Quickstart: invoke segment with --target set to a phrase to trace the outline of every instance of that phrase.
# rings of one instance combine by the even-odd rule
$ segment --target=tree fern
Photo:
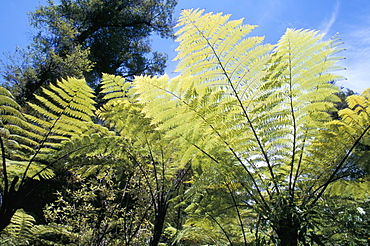
[[[185,165],[178,162],[181,151],[166,138],[164,132],[156,129],[157,125],[148,118],[142,112],[143,106],[136,99],[136,90],[126,83],[122,78],[105,75],[103,77],[104,84],[102,86],[107,102],[96,112],[99,117],[109,129],[117,134],[115,139],[111,138],[111,144],[108,151],[100,154],[105,156],[110,155],[120,159],[126,159],[124,164],[129,169],[134,170],[136,176],[142,176],[144,184],[143,184],[149,195],[148,200],[149,207],[147,212],[153,224],[151,230],[152,236],[150,245],[157,245],[161,237],[167,215],[172,198],[178,193],[186,174]]]
[[[25,116],[21,112],[21,108],[15,101],[10,93],[5,89],[0,86],[0,109],[1,113],[0,118],[1,126],[0,144],[1,148],[2,166],[1,199],[0,213],[1,215],[0,225],[1,231],[9,224],[18,204],[19,198],[16,189],[20,187],[18,182],[20,177],[33,177],[36,179],[53,177],[53,172],[45,166],[37,163],[32,163],[28,160],[35,152],[34,148],[38,145],[39,135],[33,131],[33,125],[28,122]],[[25,171],[30,169],[30,172]]]
[[[49,179],[54,177],[54,173],[51,169],[47,167],[47,165],[35,162],[30,165],[28,170],[27,177],[37,180],[45,179]],[[7,167],[8,175],[11,179],[17,176],[22,177],[26,168],[29,164],[29,161],[25,161],[7,160]]]
[[[149,79],[144,77],[136,80],[135,85],[140,95],[139,100],[145,105],[144,112],[156,122],[160,122],[159,129],[170,129],[170,134],[178,134],[190,140],[197,136],[196,143],[205,150],[216,148],[221,144],[231,151],[239,164],[244,165],[249,161],[250,168],[259,172],[267,168],[265,173],[271,181],[276,182],[274,165],[283,165],[289,158],[282,161],[282,155],[290,155],[291,163],[285,163],[293,167],[299,154],[296,150],[301,148],[307,126],[304,122],[314,113],[322,112],[323,115],[332,108],[336,99],[334,93],[338,90],[333,85],[326,83],[338,77],[329,73],[333,66],[333,61],[327,61],[328,55],[335,53],[335,49],[331,48],[331,42],[321,42],[315,32],[287,30],[271,57],[272,45],[260,45],[262,39],[254,37],[246,38],[245,35],[253,28],[241,24],[241,20],[227,22],[228,16],[207,14],[201,17],[202,11],[184,11],[179,25],[185,25],[177,34],[181,34],[178,59],[181,60],[178,69],[183,75],[170,81],[167,77]],[[311,91],[316,93],[315,99],[305,96]],[[201,62],[201,70],[194,72],[193,68],[197,68]],[[274,188],[278,193],[279,187],[276,183]],[[315,63],[316,70],[309,69]],[[289,45],[296,48],[292,50],[288,49]],[[288,60],[292,56],[296,60]],[[289,172],[293,174],[293,169]]]
[[[0,110],[1,114],[0,119],[1,128],[0,141],[1,146],[2,166],[3,183],[2,184],[2,191],[5,195],[8,191],[9,187],[9,182],[15,178],[13,177],[9,177],[8,168],[6,157],[12,157],[25,158],[25,153],[21,150],[25,150],[32,151],[31,145],[29,148],[25,143],[36,143],[26,137],[28,132],[26,126],[27,126],[27,122],[24,117],[20,111],[20,107],[15,101],[12,95],[4,88],[0,86]]]
[[[369,107],[370,89],[366,89],[361,95],[352,95],[347,98],[348,108],[341,110],[338,114],[341,120],[335,120],[327,123],[328,129],[321,140],[320,145],[316,143],[315,149],[322,148],[327,149],[325,155],[335,158],[334,160],[326,164],[331,164],[332,172],[325,175],[322,175],[328,180],[322,185],[315,188],[322,193],[330,186],[334,187],[338,186],[342,186],[343,195],[346,196],[345,186],[358,185],[356,180],[348,183],[339,180],[344,177],[350,177],[352,171],[358,169],[369,170],[368,164],[369,158],[369,152],[368,147],[370,143],[370,112]],[[358,188],[356,194],[352,197],[363,196],[364,191]],[[318,150],[314,153],[319,153],[318,161],[325,154]],[[367,184],[369,180],[363,180],[361,183]],[[335,181],[338,181],[333,184],[330,184]]]
[[[61,80],[55,85],[51,84],[49,89],[42,88],[43,95],[35,95],[36,99],[39,103],[29,103],[29,105],[39,116],[26,115],[27,119],[33,123],[33,129],[40,137],[40,141],[36,147],[36,151],[30,159],[28,164],[25,169],[20,185],[24,183],[28,172],[35,160],[42,160],[44,161],[48,159],[49,165],[55,161],[50,159],[49,150],[60,148],[62,140],[66,140],[75,135],[81,134],[88,129],[88,125],[92,122],[91,118],[93,114],[94,107],[93,92],[84,80],[72,79]]]
[[[177,36],[180,43],[177,55],[179,76],[174,78],[139,76],[132,82],[126,82],[122,77],[104,74],[102,81],[103,106],[94,114],[94,96],[84,80],[72,79],[63,80],[42,90],[42,94],[35,96],[38,103],[29,103],[36,115],[23,116],[9,93],[0,89],[1,141],[5,194],[1,213],[10,207],[6,219],[10,220],[15,210],[6,195],[16,193],[17,177],[21,175],[20,189],[28,176],[36,179],[51,178],[53,174],[47,167],[60,160],[66,160],[66,166],[77,173],[79,177],[97,176],[105,178],[104,174],[114,172],[115,178],[124,182],[123,196],[132,195],[139,210],[122,209],[122,220],[125,224],[124,241],[127,245],[137,235],[148,235],[147,229],[152,231],[150,245],[158,245],[166,222],[168,222],[166,233],[177,240],[195,244],[268,244],[293,245],[324,240],[313,233],[321,217],[317,212],[326,201],[332,201],[324,194],[338,195],[339,188],[345,192],[356,185],[366,186],[367,178],[351,180],[351,170],[365,168],[370,142],[370,115],[369,106],[370,90],[347,98],[348,107],[338,113],[339,119],[332,121],[330,113],[334,112],[338,89],[333,83],[341,77],[332,72],[341,68],[335,64],[341,58],[334,56],[340,51],[337,40],[324,41],[317,31],[287,29],[276,45],[263,44],[263,37],[249,36],[255,26],[244,25],[242,20],[230,21],[230,15],[207,13],[200,10],[184,10],[179,21]],[[177,207],[186,206],[187,219],[182,229],[166,218],[173,202],[182,200]],[[184,199],[179,188],[191,167],[193,175]],[[97,116],[101,125],[94,124],[90,118]],[[195,233],[207,234],[209,238],[202,240]],[[365,191],[356,197],[361,200],[367,195]],[[142,222],[149,218],[151,225]],[[85,162],[75,167],[76,162]],[[85,235],[94,235],[93,230]]]
[[[38,116],[26,115],[20,114],[20,108],[14,101],[9,93],[2,89],[2,113],[1,117],[4,133],[1,139],[2,163],[4,180],[2,189],[3,197],[3,201],[0,210],[1,215],[0,226],[2,231],[10,221],[16,209],[25,197],[23,195],[33,189],[25,186],[28,178],[36,179],[53,177],[53,173],[49,168],[56,160],[51,158],[50,151],[55,150],[61,145],[61,141],[66,140],[76,134],[80,134],[84,131],[88,131],[88,124],[91,124],[91,116],[93,115],[94,105],[92,91],[87,85],[84,80],[70,79],[68,80],[59,81],[57,85],[51,85],[49,89],[43,89],[43,96],[36,95],[36,99],[39,103],[30,103],[31,107],[36,110]],[[6,148],[8,142],[12,143],[12,150]]]
[[[60,149],[53,154],[53,159],[62,161],[64,168],[73,172],[77,175],[80,175],[84,178],[99,175],[119,163],[120,163],[118,153],[120,147],[118,138],[113,131],[110,131],[105,127],[101,125],[90,123],[92,124],[88,124],[88,130],[83,132],[81,135],[75,135],[69,139],[61,142],[63,148]],[[112,161],[113,155],[116,160],[117,161]]]
[[[12,218],[11,222],[8,226],[5,231],[5,233],[9,235],[8,241],[7,244],[11,245],[22,244],[27,245],[29,244],[29,240],[33,237],[32,233],[32,229],[34,225],[35,219],[31,216],[27,214],[22,210],[24,209],[21,209],[16,211],[16,212]]]
[[[27,121],[25,117],[21,112],[21,108],[15,101],[12,95],[4,88],[0,86],[0,108],[1,137],[4,149],[2,150],[5,157],[9,157],[21,159],[25,159],[27,154],[33,153],[33,147],[38,143],[32,138],[36,136],[32,131],[32,127]]]
[[[229,15],[214,14],[196,10],[184,10],[178,24],[181,28],[177,33],[180,42],[177,59],[179,64],[176,70],[182,74],[172,80],[165,76],[159,78],[139,77],[133,82],[139,101],[144,105],[143,112],[158,125],[157,129],[165,131],[168,138],[175,137],[174,144],[187,153],[183,155],[183,162],[198,159],[204,160],[200,166],[206,167],[206,159],[216,164],[240,166],[244,170],[243,189],[257,205],[255,209],[272,215],[267,217],[278,236],[284,241],[291,237],[293,242],[297,241],[299,232],[306,225],[300,221],[285,221],[284,217],[293,215],[295,207],[305,204],[306,200],[315,201],[312,197],[315,192],[326,190],[321,185],[332,182],[333,178],[324,173],[343,167],[337,162],[331,162],[330,157],[335,158],[334,152],[339,150],[334,148],[332,156],[325,158],[326,147],[317,152],[321,137],[326,134],[331,120],[329,113],[335,111],[334,104],[339,101],[335,93],[340,90],[331,82],[342,78],[332,72],[341,68],[335,64],[339,58],[334,56],[340,49],[336,40],[323,41],[321,35],[313,31],[288,29],[275,46],[262,44],[263,38],[247,36],[254,27],[242,24],[242,20],[229,22]],[[307,177],[318,182],[309,184],[305,181]],[[308,187],[312,187],[307,195],[302,191]]]

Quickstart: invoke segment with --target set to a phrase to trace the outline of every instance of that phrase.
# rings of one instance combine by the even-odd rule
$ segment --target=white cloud
[[[322,23],[320,27],[320,30],[322,30],[322,32],[326,34],[329,33],[329,32],[331,28],[335,22],[337,18],[339,11],[340,5],[338,0],[337,0],[335,4],[334,8],[331,14],[330,20],[328,22],[327,20]]]

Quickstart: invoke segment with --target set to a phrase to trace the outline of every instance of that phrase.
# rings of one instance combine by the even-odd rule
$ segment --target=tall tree
[[[10,64],[4,72],[6,80],[10,87],[18,85],[18,98],[28,98],[41,86],[67,76],[80,77],[85,74],[90,84],[96,86],[102,72],[121,75],[132,79],[134,75],[147,74],[153,75],[163,73],[167,56],[157,52],[152,52],[149,37],[154,33],[163,38],[172,38],[172,14],[177,0],[146,0],[142,1],[120,0],[109,1],[99,0],[62,0],[57,4],[50,0],[46,6],[41,6],[31,14],[31,25],[39,30],[28,50],[22,55],[26,64],[22,67]]]

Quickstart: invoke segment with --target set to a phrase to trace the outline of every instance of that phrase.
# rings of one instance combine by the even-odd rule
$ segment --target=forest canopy
[[[176,0],[146,0],[142,1],[120,0],[111,1],[93,0],[78,1],[74,0],[61,0],[56,2],[49,0],[45,6],[41,6],[30,14],[30,25],[37,30],[37,34],[32,37],[33,41],[26,50],[19,50],[18,57],[13,57],[13,63],[8,64],[2,73],[6,83],[19,102],[31,99],[33,94],[42,86],[46,86],[50,83],[55,83],[58,79],[70,77],[85,78],[94,89],[98,86],[102,73],[109,73],[123,76],[127,79],[132,79],[136,75],[146,74],[159,75],[163,74],[166,66],[167,54],[151,50],[151,41],[149,37],[154,34],[164,38],[173,38],[173,23],[172,15],[177,2]]]

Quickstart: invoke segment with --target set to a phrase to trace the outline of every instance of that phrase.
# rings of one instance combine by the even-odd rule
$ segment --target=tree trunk
[[[13,180],[10,186],[9,190],[4,192],[1,197],[0,214],[0,232],[2,231],[9,225],[12,218],[14,214],[17,209],[17,205],[18,201],[21,196],[20,191],[15,191],[15,186],[19,179],[17,175]]]
[[[298,223],[294,223],[292,214],[288,214],[285,218],[279,221],[278,225],[275,226],[275,231],[277,234],[279,241],[278,245],[281,246],[297,246],[298,244],[298,235],[300,226]]]
[[[157,213],[155,216],[155,220],[153,232],[153,237],[151,241],[150,246],[157,246],[159,243],[162,233],[166,215],[167,213],[168,206],[167,202],[163,202],[165,203],[159,205]]]

